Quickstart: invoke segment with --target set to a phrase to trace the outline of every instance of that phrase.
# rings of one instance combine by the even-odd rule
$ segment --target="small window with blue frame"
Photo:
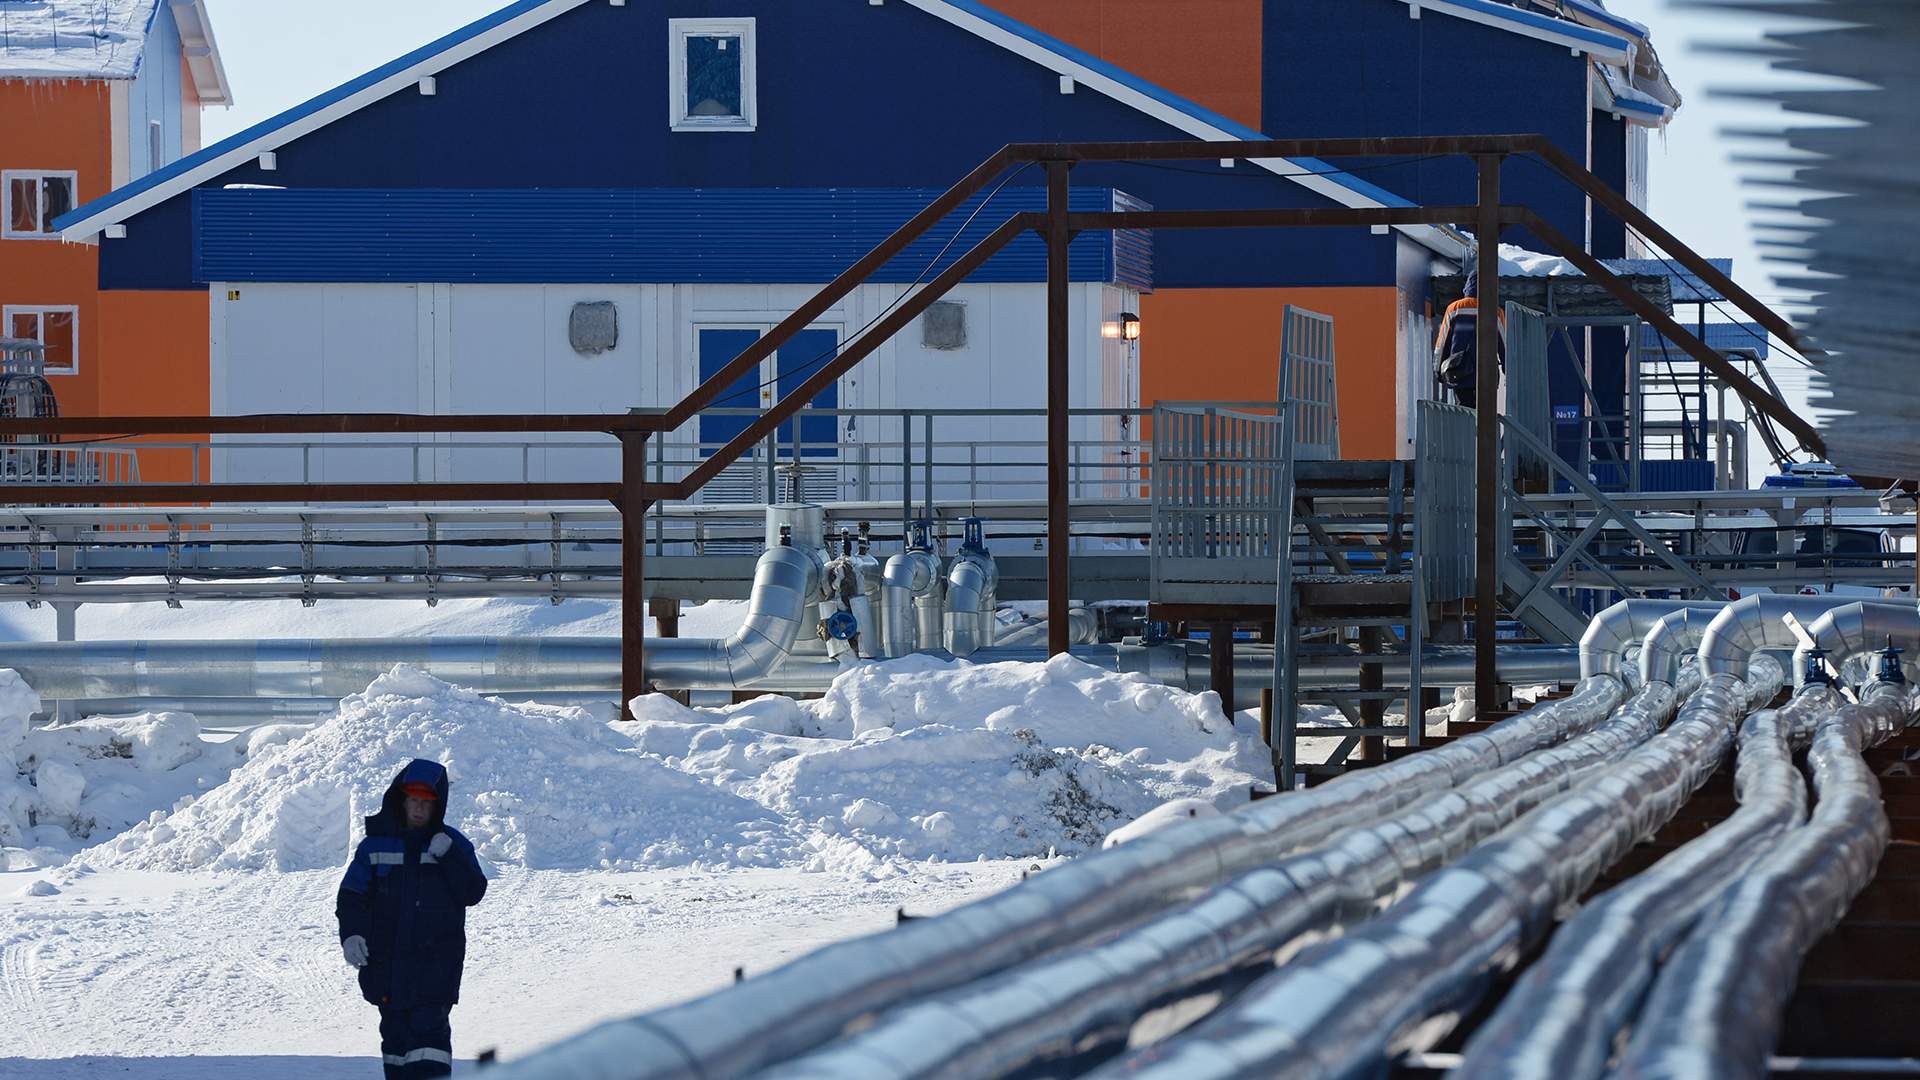
[[[673,127],[678,130],[752,130],[755,123],[754,94],[753,19],[732,20],[674,20],[675,54],[673,58],[674,93]]]

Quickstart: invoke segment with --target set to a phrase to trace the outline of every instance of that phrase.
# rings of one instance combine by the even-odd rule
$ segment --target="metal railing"
[[[1300,460],[1334,460],[1340,457],[1339,424],[1335,361],[1335,327],[1333,318],[1290,305],[1283,310],[1278,398],[1298,403],[1295,418],[1294,454]]]
[[[1288,552],[1291,531],[1292,459],[1287,415],[1254,415],[1214,407],[1161,404],[1153,412],[1150,600],[1160,603],[1264,604],[1270,596],[1268,576]]]
[[[131,448],[30,443],[0,444],[0,482],[67,485],[140,483],[138,453]]]
[[[1472,594],[1474,581],[1475,417],[1472,409],[1431,401],[1421,401],[1418,406],[1417,453],[1415,472],[1415,561],[1420,592],[1415,609],[1424,611],[1424,604],[1457,600]]]

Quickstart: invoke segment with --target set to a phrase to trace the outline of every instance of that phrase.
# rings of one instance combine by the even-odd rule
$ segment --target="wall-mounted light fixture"
[[[1138,315],[1130,312],[1122,312],[1112,321],[1103,323],[1101,330],[1102,338],[1112,340],[1138,341],[1141,336],[1142,324]]]

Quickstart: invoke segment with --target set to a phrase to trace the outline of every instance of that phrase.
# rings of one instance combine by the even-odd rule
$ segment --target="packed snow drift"
[[[0,756],[29,745],[35,756],[1,763],[1,846],[63,848],[91,868],[164,871],[321,869],[341,865],[390,778],[412,756],[442,760],[453,774],[449,815],[494,865],[547,869],[794,867],[872,877],[893,876],[905,862],[1037,857],[1095,849],[1108,833],[1171,799],[1195,799],[1225,807],[1246,800],[1249,786],[1271,779],[1265,748],[1227,722],[1213,693],[1190,694],[1062,657],[1047,663],[984,664],[911,657],[851,668],[817,701],[770,697],[718,709],[688,708],[661,694],[634,699],[630,719],[608,724],[582,709],[508,703],[447,684],[409,667],[395,667],[316,727],[265,727],[225,745],[205,741],[189,715],[163,714],[26,731],[25,717],[39,705],[24,684],[0,681]]]
[[[21,861],[39,865],[60,860],[77,845],[118,833],[149,817],[157,809],[188,805],[195,796],[223,782],[255,742],[271,742],[273,729],[260,729],[254,737],[218,743],[205,740],[193,715],[171,712],[97,718],[58,727],[30,728],[27,719],[42,707],[39,697],[12,670],[0,670],[0,848],[21,851]],[[0,870],[16,860],[0,853]]]

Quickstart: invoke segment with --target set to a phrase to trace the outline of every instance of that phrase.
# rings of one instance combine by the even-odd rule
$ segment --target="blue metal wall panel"
[[[1083,87],[1064,95],[1053,71],[905,4],[795,3],[791,0],[659,0],[641,5],[587,4],[443,71],[433,98],[406,89],[279,148],[276,173],[246,164],[205,182],[205,189],[237,184],[384,189],[945,188],[1009,141],[1188,139],[1185,132]],[[1154,238],[1151,275],[1156,288],[1323,285],[1391,286],[1394,240],[1360,229],[1224,230],[1164,231]],[[667,123],[667,18],[756,17],[760,104],[757,131],[674,133]],[[1185,209],[1326,206],[1330,202],[1292,182],[1248,167],[1087,164],[1074,168],[1075,185],[1123,190],[1156,207]],[[102,243],[100,280],[105,288],[191,288],[192,244],[175,243],[152,220],[170,214],[184,222],[189,199],[182,196],[130,219],[128,238]],[[1006,190],[1042,186],[1042,171],[1029,168]],[[1317,70],[1330,73],[1346,59],[1320,56]]]
[[[940,194],[930,189],[477,190],[200,190],[196,192],[195,274],[198,281],[625,283],[815,283],[834,279]],[[970,199],[873,276],[875,282],[905,284],[932,278],[1014,214],[1045,209],[1045,191],[1012,186],[993,196]],[[1116,248],[1125,245],[1126,280],[1150,284],[1150,253],[1141,237],[1089,231],[1070,246],[1070,272],[1077,282],[1120,280]],[[969,278],[979,282],[1045,281],[1047,248],[1037,232],[1019,236]],[[1069,194],[1072,209],[1097,212],[1117,205],[1114,191],[1076,188]]]
[[[1588,60],[1567,48],[1430,10],[1415,20],[1401,0],[1343,0],[1339,2],[1268,2],[1264,15],[1263,126],[1273,138],[1539,133],[1548,137],[1578,160],[1586,160]],[[1344,161],[1339,164],[1400,195],[1423,204],[1474,203],[1476,188],[1474,164],[1459,157],[1417,161]],[[1510,161],[1502,172],[1503,199],[1529,206],[1576,241],[1585,234],[1584,193],[1537,161]],[[1507,241],[1547,250],[1539,240],[1517,227],[1504,234]]]

